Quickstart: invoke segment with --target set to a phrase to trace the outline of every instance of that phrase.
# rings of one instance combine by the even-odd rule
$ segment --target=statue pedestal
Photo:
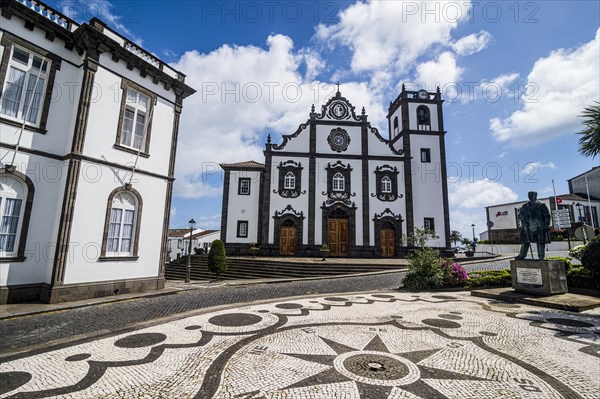
[[[512,288],[519,292],[523,292],[542,295],[547,295],[562,294],[567,292],[567,283],[564,262],[555,260],[513,260],[510,262],[511,268]]]

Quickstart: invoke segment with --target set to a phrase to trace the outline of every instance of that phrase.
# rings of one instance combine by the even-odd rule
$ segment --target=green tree
[[[596,105],[592,105],[584,109],[584,110],[580,117],[584,118],[584,130],[577,133],[582,135],[579,140],[579,151],[583,156],[595,158],[600,152],[600,103],[595,101]]]
[[[217,281],[219,278],[221,273],[227,271],[227,262],[225,250],[223,242],[220,240],[215,240],[212,244],[209,252],[207,261],[208,269],[211,273],[215,273]]]
[[[414,233],[408,233],[408,244],[416,246],[423,248],[429,239],[438,239],[439,237],[435,231],[429,229],[416,227]]]
[[[460,232],[456,230],[452,230],[450,236],[451,241],[453,242],[456,247],[456,243],[461,241],[462,239],[463,238],[461,233]]]

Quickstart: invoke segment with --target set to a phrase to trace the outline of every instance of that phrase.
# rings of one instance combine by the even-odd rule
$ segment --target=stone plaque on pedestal
[[[511,268],[512,288],[517,291],[542,295],[562,294],[567,292],[567,283],[564,262],[555,260],[511,260]]]

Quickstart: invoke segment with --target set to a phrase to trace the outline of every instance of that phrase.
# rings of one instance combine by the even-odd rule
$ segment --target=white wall
[[[318,153],[337,154],[337,152],[332,150],[327,140],[328,137],[332,130],[336,129],[338,126],[333,125],[316,125],[316,150]],[[343,154],[359,155],[362,153],[361,136],[361,130],[360,126],[339,126],[342,129],[346,131],[351,139],[347,149]],[[304,150],[307,151],[308,147]]]
[[[34,186],[34,193],[32,210],[26,244],[25,253],[26,258],[25,262],[0,263],[0,285],[11,285],[50,282],[56,247],[56,238],[64,188],[68,168],[65,162],[27,154],[20,152],[15,160],[17,170],[30,178]],[[0,147],[0,155],[1,159],[12,158],[13,152]]]
[[[289,161],[289,157],[275,156],[272,157],[271,181],[270,200],[270,212],[268,221],[269,229],[268,243],[274,244],[274,221],[273,216],[276,211],[281,213],[289,204],[297,212],[303,212],[305,218],[303,224],[303,231],[302,244],[308,245],[308,204],[309,176],[309,157],[297,157],[292,160],[301,163],[302,168],[301,175],[301,191],[306,191],[306,193],[302,194],[295,198],[285,198],[273,192],[273,190],[278,190],[279,186],[279,163]],[[302,150],[307,153],[308,148]]]
[[[309,147],[310,135],[310,128],[307,121],[306,126],[296,137],[289,139],[285,146],[280,151],[303,152],[307,151]],[[295,129],[294,131],[286,133],[287,136],[294,134],[296,131]],[[280,142],[276,143],[274,142],[273,144],[279,145],[283,143],[283,138]]]
[[[125,165],[133,166],[136,159],[136,154],[123,151],[114,148],[118,131],[121,127],[119,121],[122,93],[121,84],[123,79],[106,68],[100,67],[96,73],[95,82],[99,95],[94,100],[90,109],[86,137],[83,150],[86,155]],[[154,106],[150,136],[149,158],[139,157],[137,168],[144,170],[150,170],[158,174],[167,175],[168,171],[172,134],[174,113],[172,104],[162,98],[158,97],[157,102]],[[154,85],[148,77],[143,83],[148,90],[153,91],[160,89],[161,85]],[[111,68],[119,64],[103,59]],[[129,73],[128,78],[133,81],[133,75],[140,74]]]
[[[231,171],[230,177],[229,196],[229,203],[227,221],[227,230],[226,243],[250,243],[257,242],[259,198],[260,186],[260,171]],[[238,195],[238,190],[239,178],[250,178],[251,182],[250,195]],[[248,221],[248,238],[237,238],[237,222],[244,220]]]
[[[381,214],[387,207],[396,215],[400,215],[404,221],[402,224],[402,231],[396,233],[406,234],[406,196],[404,178],[404,171],[403,162],[375,161],[369,161],[369,193],[376,193],[377,186],[376,176],[374,172],[377,166],[389,165],[398,169],[397,181],[398,185],[398,194],[403,196],[391,202],[382,201],[375,197],[369,196],[369,209],[370,213],[369,218],[371,227],[370,228],[370,245],[375,245],[375,238],[374,223],[372,220],[375,214]]]
[[[412,161],[413,211],[415,228],[424,226],[424,218],[434,218],[434,226],[439,239],[429,241],[427,245],[436,246],[445,246],[445,226],[443,200],[443,194],[441,176],[441,163],[439,141],[438,135],[425,135],[411,134],[410,138],[411,142]],[[422,163],[420,156],[420,148],[430,148],[431,158],[431,163]]]
[[[82,162],[76,201],[74,210],[68,261],[65,274],[64,284],[158,276],[162,240],[163,218],[167,185],[166,181],[139,174],[135,175],[137,182],[131,186],[140,193],[143,203],[140,225],[135,227],[139,232],[139,259],[135,261],[98,261],[102,244],[108,197],[113,190],[122,186],[119,179],[123,179],[125,171],[86,162]]]
[[[435,104],[408,103],[409,121],[409,129],[413,130],[417,130],[417,108],[422,105],[427,106],[430,112],[431,131],[439,131],[439,125],[437,109],[437,105]]]

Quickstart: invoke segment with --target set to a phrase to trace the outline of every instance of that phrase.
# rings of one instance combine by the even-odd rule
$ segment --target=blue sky
[[[388,1],[359,2],[313,1],[225,2],[217,1],[95,1],[71,0],[49,2],[80,22],[96,16],[188,75],[187,82],[199,92],[184,102],[177,161],[171,227],[182,227],[193,217],[203,229],[220,227],[222,177],[217,164],[253,159],[261,163],[266,134],[271,133],[275,142],[307,119],[311,104],[321,104],[334,90],[332,83],[340,80],[342,93],[358,108],[365,106],[370,119],[387,136],[386,105],[398,95],[401,84],[433,90],[438,82],[446,99],[444,110],[450,182],[451,226],[469,236],[473,222],[481,232],[485,227],[485,205],[526,199],[529,190],[537,190],[541,196],[549,196],[554,178],[558,195],[568,191],[566,180],[598,164],[600,160],[579,157],[576,132],[581,128],[580,109],[600,99],[600,3],[596,1],[479,2],[455,1],[434,2]]]

